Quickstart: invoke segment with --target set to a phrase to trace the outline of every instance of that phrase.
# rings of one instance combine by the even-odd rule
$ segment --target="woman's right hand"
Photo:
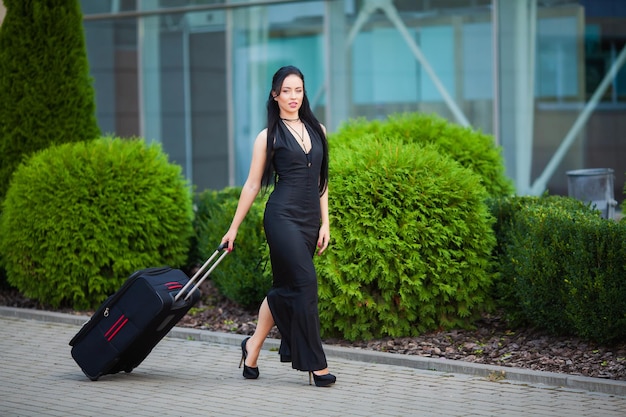
[[[231,253],[234,247],[234,242],[237,234],[236,230],[229,229],[228,231],[223,237],[221,241],[221,244],[228,243],[227,250]]]

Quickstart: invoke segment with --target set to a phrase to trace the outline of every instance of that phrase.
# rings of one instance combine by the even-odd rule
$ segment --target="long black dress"
[[[269,247],[273,274],[273,286],[267,296],[268,304],[275,322],[281,335],[281,345],[279,351],[282,363],[291,361],[294,369],[305,371],[321,370],[327,367],[326,358],[321,344],[318,306],[317,277],[313,262],[320,224],[321,213],[318,187],[321,163],[323,158],[323,147],[322,140],[313,129],[307,128],[311,141],[311,148],[308,154],[304,152],[296,139],[283,123],[278,123],[275,137],[273,163],[278,180],[265,208],[264,223],[265,233]]]

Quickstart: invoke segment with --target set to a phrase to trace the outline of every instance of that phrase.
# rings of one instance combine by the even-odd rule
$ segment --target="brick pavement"
[[[144,362],[131,373],[105,376],[94,383],[85,377],[71,357],[68,342],[78,330],[84,318],[53,313],[30,312],[18,309],[0,308],[0,416],[301,416],[310,415],[347,416],[565,416],[626,417],[626,381],[595,381],[591,378],[569,379],[531,371],[522,383],[524,372],[509,372],[506,380],[491,382],[485,375],[491,370],[460,364],[456,373],[428,370],[436,367],[431,363],[395,355],[326,347],[330,368],[338,377],[338,383],[330,388],[309,387],[307,374],[292,370],[288,364],[281,364],[272,348],[276,346],[276,341],[269,340],[259,359],[261,377],[257,380],[244,380],[238,368],[241,336],[177,329],[161,342]],[[567,388],[543,384],[536,381],[567,383],[584,388]]]

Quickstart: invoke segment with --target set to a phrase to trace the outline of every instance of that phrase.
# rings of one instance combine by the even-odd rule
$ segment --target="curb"
[[[427,370],[446,373],[454,373],[487,378],[496,376],[498,380],[537,385],[542,385],[588,391],[619,396],[626,396],[626,381],[613,380],[515,368],[466,362],[455,360],[429,358],[410,355],[396,354],[335,346],[325,345],[324,349],[328,357],[368,363],[372,363],[406,367],[423,370]],[[8,317],[81,326],[88,320],[89,316],[68,314],[39,310],[0,306],[0,317]],[[240,345],[243,335],[217,332],[191,328],[175,327],[169,332],[168,337],[237,346]],[[264,345],[264,349],[278,349],[280,342],[276,339],[267,339]]]

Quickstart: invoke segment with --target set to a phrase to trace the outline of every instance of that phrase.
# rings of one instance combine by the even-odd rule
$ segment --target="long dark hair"
[[[304,88],[304,76],[300,70],[294,66],[283,66],[273,75],[272,85],[266,105],[267,109],[267,144],[266,163],[263,175],[262,182],[263,186],[267,187],[274,183],[275,177],[273,168],[272,159],[274,144],[274,139],[280,118],[280,110],[278,104],[274,99],[274,94],[280,94],[283,82],[286,77],[290,75],[296,75],[302,80]],[[309,101],[306,92],[305,87],[302,103],[298,115],[302,122],[311,127],[319,136],[322,140],[323,148],[323,158],[320,171],[319,192],[321,196],[327,188],[328,180],[328,141],[320,123],[311,110]]]

